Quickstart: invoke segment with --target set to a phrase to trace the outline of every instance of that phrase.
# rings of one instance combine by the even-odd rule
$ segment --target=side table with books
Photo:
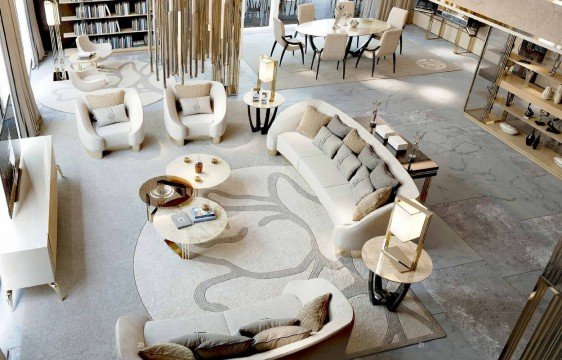
[[[156,230],[164,239],[170,248],[183,259],[191,259],[191,245],[195,245],[211,241],[217,238],[224,230],[228,222],[226,211],[217,203],[208,199],[197,197],[193,197],[190,202],[181,206],[160,209],[154,216],[153,223]]]

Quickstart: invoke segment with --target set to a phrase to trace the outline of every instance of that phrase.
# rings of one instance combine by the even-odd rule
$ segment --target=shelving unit
[[[63,41],[63,46],[66,55],[72,54],[75,50],[75,40],[80,34],[75,33],[75,25],[80,24],[89,25],[110,22],[116,22],[120,31],[110,32],[102,32],[91,34],[87,34],[94,42],[97,40],[103,41],[108,40],[113,40],[114,52],[138,51],[147,49],[147,45],[148,29],[134,30],[133,23],[142,19],[148,20],[147,14],[139,12],[135,7],[136,4],[143,3],[146,10],[147,0],[59,0],[59,12],[61,16],[61,29]],[[103,6],[104,17],[92,11],[92,13],[99,16],[85,17],[81,17],[79,9],[83,6]],[[125,14],[118,14],[116,8],[122,4],[128,4],[129,13]],[[128,43],[126,47],[115,47],[118,46],[124,46]]]

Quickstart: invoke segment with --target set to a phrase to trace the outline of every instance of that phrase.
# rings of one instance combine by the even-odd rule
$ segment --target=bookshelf
[[[146,50],[148,42],[148,33],[147,0],[59,0],[59,11],[61,18],[61,30],[64,50],[68,54],[76,48],[75,39],[80,35],[88,35],[93,42],[110,42],[115,52]]]

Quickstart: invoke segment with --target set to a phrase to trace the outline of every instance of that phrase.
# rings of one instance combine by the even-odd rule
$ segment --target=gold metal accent
[[[274,102],[275,98],[276,79],[277,75],[278,67],[278,61],[266,55],[262,55],[259,59],[260,62],[264,62],[273,64],[273,75],[271,83],[270,93],[270,97],[269,102]],[[262,81],[259,72],[259,68],[258,70],[256,88],[262,90]]]
[[[184,156],[184,163],[189,164],[191,163],[191,159],[190,158],[186,156],[185,158]]]
[[[59,297],[62,302],[65,298],[60,288],[56,282],[53,282],[48,285],[56,292]]]
[[[6,299],[8,306],[13,313],[13,301],[12,294],[13,296],[12,290],[7,290],[5,293]]]

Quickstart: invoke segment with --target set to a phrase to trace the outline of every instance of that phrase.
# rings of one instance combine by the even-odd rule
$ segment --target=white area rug
[[[156,76],[150,72],[150,63],[136,59],[111,59],[99,64],[110,70],[101,72],[102,75],[106,76],[109,82],[106,88],[135,88],[139,93],[143,106],[149,105],[158,101],[163,98],[163,88],[156,80]],[[54,82],[50,76],[43,76],[40,81],[36,83],[33,90],[38,102],[49,108],[63,112],[71,113],[75,113],[74,100],[77,95],[84,93],[76,89],[69,80]]]
[[[186,317],[241,307],[279,295],[290,280],[322,277],[335,284],[349,299],[355,311],[355,324],[348,349],[349,357],[361,356],[442,337],[446,334],[416,297],[410,292],[395,314],[388,311],[383,307],[370,305],[367,290],[367,270],[362,260],[335,254],[330,240],[333,226],[326,212],[305,182],[291,166],[257,166],[233,170],[229,180],[217,188],[207,192],[206,196],[222,205],[229,215],[229,226],[220,238],[210,243],[191,249],[197,254],[190,260],[181,260],[162,240],[150,222],[145,225],[139,237],[134,258],[135,279],[140,296],[149,314],[155,319]]]

